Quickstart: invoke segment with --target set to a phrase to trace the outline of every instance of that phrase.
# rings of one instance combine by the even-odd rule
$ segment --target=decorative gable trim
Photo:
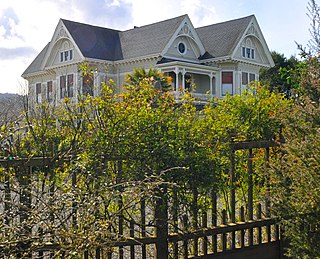
[[[65,39],[69,40],[72,44],[74,48],[79,54],[81,58],[81,60],[84,60],[85,59],[79,48],[64,24],[62,19],[60,19],[58,24],[52,37],[51,41],[50,41],[48,49],[45,55],[41,65],[41,69],[43,70],[47,67],[51,57],[52,57],[53,51],[59,41]]]
[[[194,49],[192,50],[196,53],[199,53],[199,57],[205,53],[205,49],[196,31],[191,22],[191,21],[187,14],[175,32],[170,39],[165,47],[161,53],[161,56],[165,57],[167,52],[174,42],[178,37],[185,37],[190,38],[193,43],[195,44],[191,44],[197,46],[198,50]]]
[[[264,37],[256,19],[255,16],[253,16],[244,33],[241,37],[233,51],[231,55],[231,58],[236,60],[235,55],[237,51],[241,46],[245,40],[246,38],[251,37],[255,38],[261,45],[263,49],[263,53],[259,52],[260,55],[266,59],[262,60],[266,63],[262,64],[259,65],[266,67],[272,67],[274,66],[274,62]]]

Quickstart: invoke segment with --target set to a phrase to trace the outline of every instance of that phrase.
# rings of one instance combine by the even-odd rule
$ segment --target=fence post
[[[217,195],[212,189],[211,191],[211,197],[212,215],[212,225],[213,227],[217,226]],[[213,253],[217,253],[217,235],[213,235],[212,238]]]
[[[131,220],[130,223],[130,236],[133,240],[134,238],[134,220]],[[135,247],[136,246],[132,245],[130,247],[130,259],[135,259]]]
[[[253,154],[252,149],[249,149],[248,159],[247,163],[248,171],[248,210],[249,220],[253,220],[253,160]],[[252,246],[253,244],[253,229],[249,229],[249,246]]]
[[[227,249],[227,234],[225,233],[223,234],[222,235],[222,251],[226,251]],[[223,209],[222,212],[222,224],[225,225],[227,224],[227,214],[225,209]]]
[[[271,217],[270,208],[270,178],[269,169],[270,171],[269,163],[270,149],[268,146],[265,150],[265,154],[266,174],[266,192],[265,201],[266,217],[270,218]],[[271,226],[267,226],[266,229],[267,237],[267,241],[268,243],[271,242]]]
[[[231,150],[230,161],[230,180],[231,184],[230,203],[230,212],[231,222],[234,223],[235,223],[235,203],[236,205],[235,196],[235,153],[234,149]],[[235,234],[234,230],[231,234],[231,248],[235,250],[235,246],[236,240]]]
[[[168,212],[167,195],[167,187],[163,185],[161,186],[160,186],[156,195],[158,197],[159,197],[156,202],[155,212],[156,232],[156,259],[167,259],[168,257],[168,222],[167,224],[168,219],[167,210]]]
[[[258,227],[257,239],[257,243],[260,244],[262,243],[262,228],[260,227]],[[260,202],[257,206],[257,219],[261,219],[262,213],[261,209],[261,205]]]
[[[196,186],[193,186],[193,198],[192,211],[193,221],[192,219],[193,225],[193,231],[196,231],[198,228],[198,191]],[[198,239],[197,237],[193,239],[193,248],[194,256],[198,256]]]
[[[146,237],[146,205],[144,197],[140,202],[141,221],[141,235],[142,237]],[[141,247],[142,251],[142,259],[146,259],[146,245],[144,244],[143,243]]]
[[[203,239],[202,246],[203,254],[206,255],[208,254],[208,238],[206,235]],[[202,227],[203,229],[207,229],[207,214],[208,213],[204,212],[202,218]]]
[[[241,248],[244,248],[245,246],[245,230],[241,230],[240,235],[240,244]],[[244,208],[245,207],[241,206],[240,211],[240,218],[241,222],[245,222],[245,217]]]
[[[172,211],[173,217],[173,222],[174,232],[177,233],[178,233],[178,193],[177,188],[175,185],[173,188],[173,207]],[[178,242],[175,242],[173,245],[173,257],[174,259],[178,259],[178,252],[179,247],[178,246]]]

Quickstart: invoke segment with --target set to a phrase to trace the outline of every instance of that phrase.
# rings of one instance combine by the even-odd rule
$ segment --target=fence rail
[[[101,243],[95,247],[89,247],[87,251],[81,253],[82,258],[110,259],[137,258],[145,259],[150,258],[164,259],[169,257],[174,259],[183,258],[204,258],[208,255],[216,255],[264,244],[280,241],[280,230],[276,219],[271,216],[270,208],[271,204],[266,192],[266,199],[257,203],[254,199],[253,194],[254,154],[253,149],[263,149],[267,165],[271,148],[278,145],[275,141],[255,141],[253,142],[245,142],[231,143],[233,150],[230,155],[230,169],[228,173],[230,177],[230,188],[226,194],[228,196],[227,203],[222,202],[221,194],[217,193],[213,190],[207,193],[200,193],[197,188],[187,190],[187,196],[191,203],[181,206],[178,199],[182,194],[178,193],[177,187],[165,187],[151,203],[143,198],[130,209],[135,210],[133,214],[121,208],[124,206],[121,194],[114,202],[121,210],[113,219],[113,237],[105,240],[101,236]],[[58,162],[48,158],[34,158],[29,159],[0,160],[0,167],[7,168],[24,168],[26,175],[31,178],[27,181],[24,177],[19,178],[18,192],[13,193],[8,178],[1,191],[1,203],[5,224],[11,224],[28,219],[27,211],[34,206],[34,198],[31,194],[34,188],[31,173],[33,167],[47,167],[51,165],[59,166],[68,160]],[[0,246],[0,258],[7,258],[8,251],[14,251],[18,258],[27,253],[28,258],[70,258],[67,241],[62,244],[53,239],[49,242],[28,239],[17,242],[3,242]],[[243,152],[248,152],[247,167],[247,179],[248,187],[246,195],[246,204],[237,200],[235,182],[236,169],[235,152],[239,150]],[[77,217],[77,202],[72,202],[68,218],[70,226],[75,226],[82,219]],[[10,211],[10,204],[18,204],[15,220],[6,217],[6,211]],[[207,211],[199,210],[199,199],[205,197],[209,204]],[[49,186],[46,194],[50,200],[54,194],[53,189]],[[70,184],[75,187],[76,179],[76,173],[72,173]],[[48,219],[55,220],[54,216],[49,213]],[[169,193],[170,198],[163,198]],[[27,229],[31,234],[31,229]],[[120,162],[117,166],[121,167]]]

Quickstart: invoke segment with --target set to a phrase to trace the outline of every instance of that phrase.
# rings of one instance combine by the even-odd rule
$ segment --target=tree
[[[320,175],[320,94],[319,27],[319,9],[317,3],[313,0],[309,1],[309,15],[312,20],[311,29],[312,40],[310,41],[309,50],[307,51],[301,47],[302,56],[305,60],[298,66],[293,75],[297,86],[291,109],[288,113],[284,112],[282,118],[284,129],[283,133],[287,142],[281,146],[281,156],[276,159],[273,163],[273,196],[276,207],[275,213],[279,216],[284,230],[284,235],[289,244],[286,250],[289,257],[296,258],[320,258],[319,244],[320,236],[320,212],[319,208],[320,200],[320,191],[319,187]]]
[[[263,85],[267,86],[270,91],[275,92],[284,93],[288,99],[292,94],[292,88],[294,88],[294,85],[292,81],[293,77],[292,76],[293,72],[299,63],[298,59],[292,56],[288,59],[282,54],[281,54],[273,50],[271,54],[275,64],[275,66],[268,69],[262,69],[260,73],[260,80]]]

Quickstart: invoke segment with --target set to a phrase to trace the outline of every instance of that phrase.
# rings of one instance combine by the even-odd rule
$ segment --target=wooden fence
[[[135,205],[135,215],[129,215],[125,212],[121,213],[115,218],[116,232],[116,238],[108,243],[89,249],[77,257],[87,258],[130,259],[140,258],[144,259],[151,258],[163,259],[168,258],[212,258],[220,256],[227,256],[232,252],[246,251],[244,249],[270,246],[271,250],[261,258],[280,258],[281,254],[280,247],[280,230],[276,220],[271,214],[270,206],[270,200],[266,192],[266,199],[259,202],[254,201],[253,186],[253,149],[264,149],[266,165],[269,158],[270,148],[275,147],[276,143],[272,141],[257,141],[251,142],[233,143],[230,158],[230,173],[231,185],[234,181],[236,172],[234,151],[247,149],[248,155],[247,163],[248,177],[247,203],[245,205],[236,201],[236,187],[230,189],[228,196],[228,204],[223,203],[221,194],[212,190],[205,194],[198,192],[197,188],[190,190],[191,204],[182,207],[179,203],[177,187],[165,187],[159,194],[170,193],[170,197],[165,199],[156,199],[152,202],[143,199]],[[31,242],[7,243],[0,246],[0,254],[2,258],[9,258],[6,252],[16,250],[16,258],[22,257],[26,258],[25,250],[28,258],[74,258],[64,250],[63,246],[53,240],[49,242],[43,242],[37,245]],[[17,160],[1,160],[0,164],[2,168],[19,167],[22,163],[27,172],[32,171],[32,167],[40,166],[49,162],[42,158],[34,159],[29,161],[21,159]],[[10,209],[8,201],[13,199],[9,186],[3,186],[1,203],[3,214]],[[20,221],[27,217],[25,207],[31,206],[32,198],[26,192],[19,195],[21,205]],[[199,200],[204,194],[207,202],[206,209],[200,208]],[[20,184],[31,187],[31,182],[20,179]],[[11,220],[5,217],[4,221]]]

